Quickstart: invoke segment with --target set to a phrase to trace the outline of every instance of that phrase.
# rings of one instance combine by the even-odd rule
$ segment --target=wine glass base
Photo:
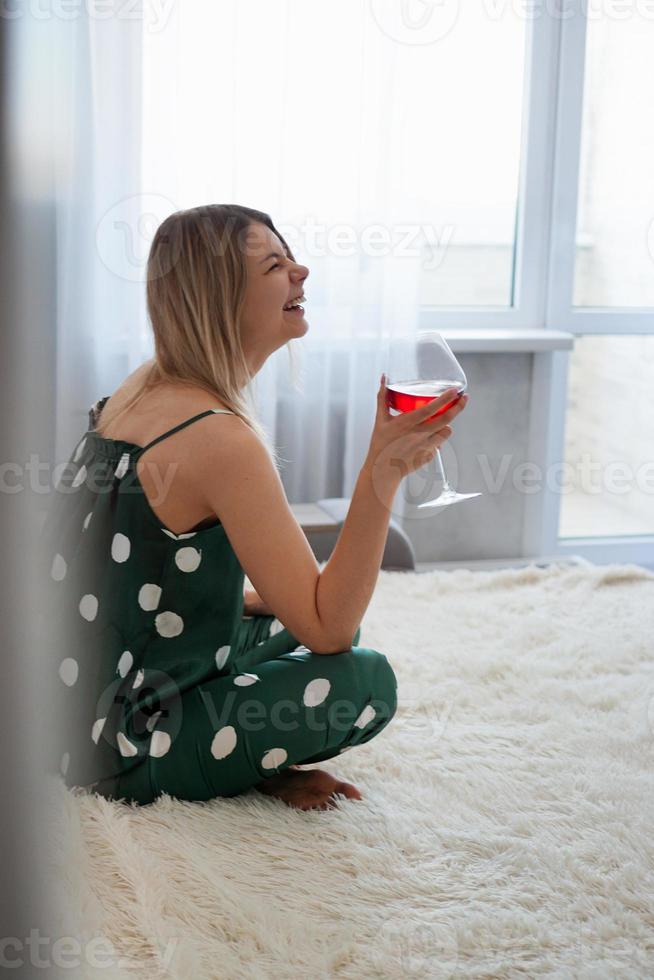
[[[420,509],[443,507],[457,502],[475,497],[482,496],[481,492],[468,493],[466,494],[451,491],[445,491],[437,498],[433,500],[427,501],[416,506]]]

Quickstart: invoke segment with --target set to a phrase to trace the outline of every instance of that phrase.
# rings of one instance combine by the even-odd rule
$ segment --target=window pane
[[[439,240],[436,248],[425,247],[419,303],[426,306],[486,305],[509,306],[513,304],[513,273],[520,156],[526,20],[507,4],[501,17],[489,17],[484,4],[460,4],[459,20],[449,35],[432,46],[405,48],[402,76],[405,89],[406,129],[394,136],[405,141],[407,154],[412,157],[411,180],[418,213],[435,227]]]
[[[270,211],[293,248],[312,269],[312,311],[316,315],[320,284],[334,284],[334,295],[362,292],[362,279],[379,266],[377,257],[392,252],[411,263],[411,282],[421,305],[511,305],[520,158],[525,42],[530,20],[516,6],[456,3],[385,0],[225,0],[188,0],[171,6],[164,29],[145,33],[143,183],[184,207],[207,201],[237,201]],[[352,247],[336,234],[345,225],[354,234]],[[333,308],[330,304],[328,331],[334,330]]]
[[[566,464],[561,497],[560,535],[564,537],[654,534],[654,336],[585,336],[577,338],[571,357],[565,447]]]
[[[600,16],[588,20],[576,252],[574,306],[654,306],[654,15],[647,17],[634,12],[622,19]]]

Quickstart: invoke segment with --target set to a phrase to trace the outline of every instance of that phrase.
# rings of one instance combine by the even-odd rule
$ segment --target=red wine
[[[416,381],[397,381],[387,385],[387,403],[390,408],[400,412],[407,412],[420,408],[449,389],[455,387],[459,387],[459,394],[437,411],[429,418],[434,418],[444,413],[457,402],[466,389],[462,382],[442,380],[418,380]]]

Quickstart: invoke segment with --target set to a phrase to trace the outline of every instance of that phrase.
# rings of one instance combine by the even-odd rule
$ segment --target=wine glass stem
[[[438,449],[436,455],[436,462],[439,470],[442,481],[443,487],[443,492],[452,492],[452,489],[448,483],[443,465],[440,449]]]

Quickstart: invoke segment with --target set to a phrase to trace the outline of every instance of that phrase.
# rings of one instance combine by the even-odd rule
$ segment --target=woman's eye
[[[280,267],[280,263],[275,263],[270,269],[269,271],[271,271],[276,268]]]

